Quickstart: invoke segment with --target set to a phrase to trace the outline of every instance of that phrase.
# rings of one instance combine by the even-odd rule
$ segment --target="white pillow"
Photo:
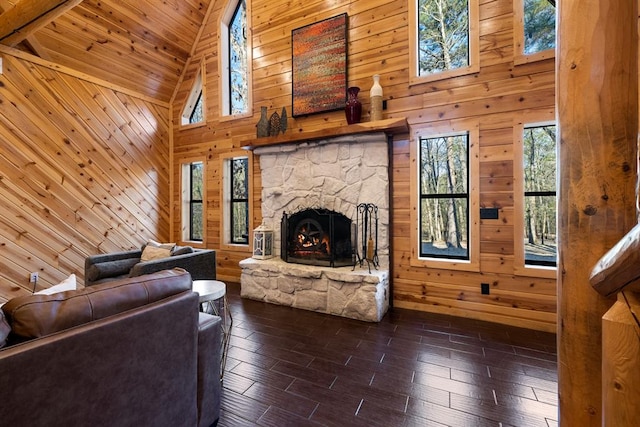
[[[141,262],[157,259],[168,257],[170,256],[172,251],[176,244],[174,243],[159,243],[152,240],[149,240],[143,250],[141,257]]]
[[[67,291],[72,290],[77,290],[76,278],[75,274],[71,274],[70,276],[58,284],[42,290],[34,293],[35,294],[46,295],[50,295],[55,293]]]

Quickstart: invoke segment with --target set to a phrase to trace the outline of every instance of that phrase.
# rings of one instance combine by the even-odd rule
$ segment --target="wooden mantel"
[[[296,133],[292,132],[276,136],[250,139],[242,141],[242,148],[250,150],[261,147],[324,139],[357,134],[380,132],[384,132],[391,135],[405,133],[409,131],[408,121],[405,117],[401,117],[361,123],[307,132],[302,131]]]

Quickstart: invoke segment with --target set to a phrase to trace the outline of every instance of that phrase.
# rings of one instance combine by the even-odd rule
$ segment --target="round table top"
[[[225,296],[226,290],[226,283],[216,280],[196,280],[192,282],[192,291],[199,293],[199,300],[201,303],[207,301],[216,300]]]

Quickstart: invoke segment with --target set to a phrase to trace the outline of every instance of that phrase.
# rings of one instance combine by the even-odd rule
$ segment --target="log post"
[[[640,399],[640,327],[637,316],[640,315],[640,295],[633,292],[621,292],[617,301],[603,318],[603,375],[602,379],[603,395],[603,423],[604,427],[633,426],[640,425],[640,407],[638,403]]]
[[[558,289],[558,363],[559,419],[561,426],[600,426],[602,422],[602,317],[615,300],[600,295],[589,285],[589,273],[600,257],[618,242],[636,223],[635,192],[637,152],[636,141],[638,128],[637,1],[564,0],[558,2],[558,44],[556,52],[559,155],[560,174],[558,198],[559,240]]]

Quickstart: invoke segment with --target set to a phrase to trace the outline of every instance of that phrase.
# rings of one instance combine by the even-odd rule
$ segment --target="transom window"
[[[181,125],[205,124],[204,85],[203,82],[204,64],[200,65],[199,70],[193,83],[181,115]]]
[[[419,143],[419,179],[420,197],[419,234],[420,238],[419,249],[420,257],[447,258],[469,260],[469,167],[468,156],[469,134],[465,133],[431,138],[420,138]]]
[[[410,31],[410,53],[412,65],[412,83],[448,78],[457,75],[461,75],[479,71],[478,30],[478,6],[477,1],[464,0],[410,0],[410,16],[411,22]]]
[[[556,0],[514,0],[513,4],[515,21],[514,28],[515,64],[531,62],[544,59],[555,57],[556,35]]]
[[[232,0],[228,4],[221,22],[221,58],[223,74],[221,79],[222,107],[222,116],[235,116],[250,113],[251,106],[250,95],[251,57],[250,53],[249,18],[249,11],[247,5],[247,0]]]
[[[524,202],[524,255],[525,265],[556,266],[557,252],[557,231],[556,214],[557,208],[556,185],[556,129],[555,125],[525,127],[523,134]]]

